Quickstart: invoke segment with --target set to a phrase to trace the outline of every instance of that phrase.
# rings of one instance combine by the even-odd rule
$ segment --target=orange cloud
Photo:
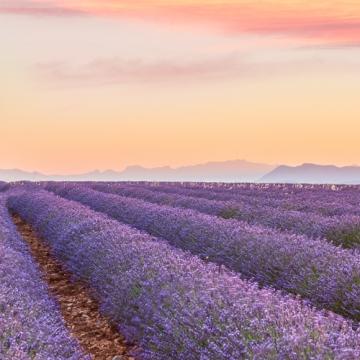
[[[308,41],[319,42],[331,44],[360,44],[360,2],[356,0],[331,0],[265,0],[261,1],[239,0],[216,1],[212,0],[166,0],[162,1],[156,0],[117,1],[113,0],[63,0],[43,1],[39,0],[25,1],[14,0],[4,5],[0,5],[0,12],[23,14],[61,15],[68,14],[89,14],[97,16],[128,17],[144,19],[158,22],[197,25],[203,25],[223,31],[236,34],[251,33],[288,36],[306,39]]]

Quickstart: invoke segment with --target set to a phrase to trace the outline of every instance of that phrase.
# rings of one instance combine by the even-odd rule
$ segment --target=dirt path
[[[13,220],[24,239],[29,245],[33,256],[40,267],[42,271],[44,280],[47,282],[51,293],[59,303],[63,317],[67,326],[71,333],[78,341],[83,348],[85,353],[90,354],[94,360],[127,360],[134,359],[126,354],[128,350],[124,339],[119,333],[114,326],[112,326],[106,318],[100,315],[98,303],[91,297],[87,288],[80,282],[75,282],[71,281],[71,275],[63,269],[62,265],[54,259],[50,252],[49,247],[44,244],[31,227],[27,224],[17,215],[13,215]]]

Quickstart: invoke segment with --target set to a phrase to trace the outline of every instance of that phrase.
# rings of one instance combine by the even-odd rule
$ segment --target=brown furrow
[[[134,358],[128,355],[131,347],[127,345],[125,339],[117,330],[106,317],[102,316],[99,311],[99,305],[95,299],[91,296],[91,291],[87,288],[85,284],[79,281],[74,281],[70,273],[66,271],[60,263],[51,254],[50,248],[43,242],[30,225],[23,221],[19,215],[13,213],[13,220],[19,232],[30,248],[32,254],[41,269],[43,278],[47,283],[51,293],[58,303],[66,325],[73,337],[77,340],[84,350],[84,352],[88,354],[95,360],[111,360],[114,358],[124,360],[133,360]]]

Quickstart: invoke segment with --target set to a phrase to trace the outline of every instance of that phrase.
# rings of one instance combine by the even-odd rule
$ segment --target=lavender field
[[[323,185],[121,182],[40,182],[0,183],[0,359],[152,359],[159,360],[316,359],[360,359],[360,186]],[[72,281],[80,283],[98,303],[98,311],[123,340],[115,340],[115,335],[94,335],[94,329],[81,325],[81,333],[74,330],[74,318],[65,314],[58,291],[52,292],[51,282],[43,273],[49,266],[41,266],[36,250],[40,245]],[[31,232],[30,245],[25,241],[23,229]],[[75,318],[82,317],[75,302]],[[92,336],[98,350],[93,353]],[[112,340],[112,352],[107,351]]]

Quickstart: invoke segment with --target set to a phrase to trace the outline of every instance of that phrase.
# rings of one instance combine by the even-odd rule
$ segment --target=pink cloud
[[[104,16],[134,18],[171,24],[177,24],[191,26],[206,26],[210,29],[234,34],[255,33],[255,34],[284,36],[292,38],[303,39],[308,43],[335,44],[353,44],[357,45],[360,41],[360,2],[356,0],[344,2],[337,0],[332,1],[318,0],[309,1],[305,0],[284,1],[278,0],[251,1],[247,0],[229,0],[221,2],[216,2],[209,0],[199,1],[169,0],[165,1],[151,0],[122,0],[94,0],[90,1],[72,0],[55,0],[51,1],[31,0],[13,0],[0,6],[0,13],[9,13],[35,15],[53,15],[57,16],[87,14],[95,16]]]
[[[66,16],[85,15],[87,12],[75,7],[74,8],[68,7],[63,6],[53,1],[20,0],[16,0],[14,1],[2,1],[0,4],[0,14],[26,15],[31,16]]]

